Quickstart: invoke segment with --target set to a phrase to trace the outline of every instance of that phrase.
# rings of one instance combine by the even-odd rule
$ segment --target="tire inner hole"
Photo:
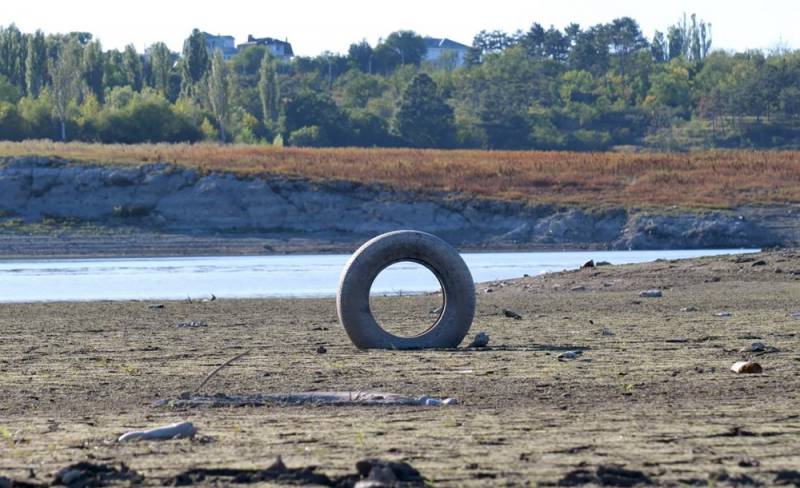
[[[373,282],[370,292],[370,309],[378,325],[390,334],[400,337],[413,337],[424,333],[430,329],[439,318],[443,308],[444,298],[440,282],[431,270],[418,262],[402,261],[393,264],[383,269]]]

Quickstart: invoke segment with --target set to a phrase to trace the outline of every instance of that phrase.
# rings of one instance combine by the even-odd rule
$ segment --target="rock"
[[[750,456],[746,455],[739,460],[738,465],[740,467],[758,467],[760,466],[760,462],[756,459]]]
[[[761,342],[755,342],[748,346],[741,349],[740,348],[740,352],[762,352],[766,350],[766,345]]]
[[[749,361],[740,361],[732,364],[731,370],[738,374],[759,374],[763,372],[763,370],[760,364],[755,362]]]
[[[578,285],[571,288],[569,289],[572,291],[584,291],[586,290],[586,286],[582,285]]]
[[[649,298],[653,298],[662,297],[662,291],[659,289],[649,289],[651,290],[646,290],[639,293],[639,297]]]
[[[147,306],[150,309],[163,309],[165,305],[161,304],[151,304]]]
[[[508,309],[503,309],[502,312],[506,317],[515,319],[516,320],[521,320],[522,316],[512,310]]]
[[[682,312],[696,312],[698,311],[697,307],[691,306],[687,307],[683,307],[679,310]]]
[[[486,293],[492,293],[494,290],[491,288],[487,288],[483,290],[485,294]]]
[[[560,361],[567,361],[574,360],[578,358],[578,356],[582,355],[582,351],[576,350],[578,351],[566,351],[558,355],[557,358]]]
[[[586,262],[581,266],[581,269],[590,268],[595,268],[595,264],[594,260],[590,260]]]
[[[425,480],[419,472],[409,464],[404,462],[386,461],[374,458],[362,459],[356,463],[356,469],[358,473],[362,478],[355,486],[361,488],[385,486],[405,486],[410,487],[425,486]],[[368,484],[359,484],[363,482],[368,482]]]
[[[615,335],[614,332],[609,329],[605,328],[603,328],[601,332],[601,335],[606,336],[613,336]]]
[[[732,317],[733,315],[733,313],[728,311],[721,311],[723,312],[714,313],[713,316],[718,317]]]
[[[483,348],[488,346],[490,339],[488,334],[484,332],[478,332],[475,336],[473,340],[468,347],[475,348]]]
[[[704,280],[704,283],[716,283],[721,281],[721,278],[717,276],[715,276]]]
[[[767,262],[764,260],[757,260],[751,264],[751,267],[763,266],[767,265]]]
[[[323,346],[321,345],[316,349],[316,353],[319,354],[323,354],[327,353],[327,349]]]
[[[776,476],[773,483],[777,486],[780,485],[788,486],[789,485],[800,486],[800,471],[784,469],[776,472]]]

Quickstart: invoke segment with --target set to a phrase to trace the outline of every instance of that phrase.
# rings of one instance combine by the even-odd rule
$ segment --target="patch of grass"
[[[226,171],[242,177],[265,174],[307,178],[319,182],[340,180],[382,184],[396,189],[433,192],[447,192],[474,197],[567,205],[644,207],[727,208],[748,204],[773,204],[800,201],[800,151],[782,151],[718,150],[687,153],[646,153],[624,152],[589,153],[525,151],[433,150],[370,148],[298,148],[204,144],[163,144],[111,145],[41,141],[0,142],[0,158],[18,156],[56,157],[70,162],[134,166],[162,162],[195,169],[203,173]]]

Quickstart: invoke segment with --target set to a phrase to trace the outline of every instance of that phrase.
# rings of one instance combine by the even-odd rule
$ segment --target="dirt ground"
[[[150,302],[0,304],[0,475],[32,483],[50,482],[58,469],[75,462],[124,463],[144,477],[144,485],[160,485],[182,470],[194,467],[264,468],[280,455],[289,467],[315,466],[328,476],[352,473],[357,460],[368,457],[407,461],[436,486],[625,484],[629,479],[601,477],[613,464],[641,473],[658,485],[751,485],[800,484],[800,377],[800,319],[790,314],[800,311],[800,252],[782,251],[759,254],[588,268],[577,271],[478,285],[478,309],[470,335],[483,330],[491,336],[490,348],[431,351],[358,351],[338,324],[334,300],[218,300],[210,302],[163,302],[164,308],[150,308]],[[250,353],[222,370],[202,390],[208,393],[267,393],[340,390],[373,391],[458,398],[458,405],[437,407],[287,406],[177,409],[152,405],[195,389],[213,368],[247,349]],[[120,433],[190,419],[200,430],[196,439],[117,444]],[[405,324],[431,322],[436,296],[382,298],[381,316],[399,316]],[[740,359],[756,359],[764,368],[763,374],[737,375],[728,368]],[[558,361],[558,355],[567,350],[583,351],[576,361]],[[639,298],[640,290],[662,288],[662,298]],[[755,342],[762,342],[770,352],[741,352]],[[203,322],[204,327],[176,327],[184,321]],[[521,314],[521,320],[506,316],[504,309]]]

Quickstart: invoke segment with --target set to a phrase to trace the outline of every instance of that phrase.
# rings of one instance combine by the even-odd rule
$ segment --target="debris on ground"
[[[759,486],[763,485],[746,474],[741,473],[737,475],[731,475],[725,469],[721,469],[711,473],[708,478],[708,486],[716,486],[720,485],[725,486]]]
[[[484,293],[492,293],[494,290],[490,287],[488,288],[483,289]]]
[[[606,261],[599,261],[595,263],[596,268],[597,267],[606,266],[610,266],[611,264],[610,262]]]
[[[56,473],[53,485],[61,485],[78,488],[110,485],[117,484],[138,484],[142,482],[144,477],[135,471],[128,468],[124,463],[120,463],[119,468],[110,465],[85,462],[80,462],[63,468]]]
[[[163,309],[164,307],[164,305],[159,303],[160,304],[152,304],[148,305],[148,308],[151,309]]]
[[[316,467],[288,468],[279,456],[274,463],[265,469],[209,468],[191,468],[165,481],[165,485],[172,486],[187,486],[196,484],[211,485],[246,484],[265,482],[273,482],[279,484],[336,486],[340,482],[346,482],[346,480],[333,480],[324,474],[314,473]],[[351,475],[351,483],[355,481],[356,477]]]
[[[490,339],[488,334],[484,332],[478,332],[475,336],[472,341],[467,347],[470,348],[483,348],[488,346]]]
[[[209,302],[214,301],[216,300],[216,296],[212,293],[209,298],[205,298],[200,301],[205,303]]]
[[[776,476],[773,482],[775,486],[782,485],[786,486],[793,485],[800,488],[800,471],[791,470],[785,469],[776,472]]]
[[[177,329],[178,328],[196,328],[207,327],[207,324],[202,322],[194,321],[186,321],[184,322],[180,322],[176,324]]]
[[[748,346],[743,348],[738,352],[745,352],[766,354],[779,352],[779,349],[773,346],[767,346],[761,342],[755,342]]]
[[[582,351],[578,350],[574,350],[570,351],[566,351],[558,355],[557,358],[560,361],[567,361],[574,360],[578,358],[578,356],[582,355]]]
[[[767,261],[763,260],[757,260],[751,264],[752,267],[763,266],[767,265]]]
[[[419,472],[409,464],[404,462],[386,461],[374,458],[369,458],[356,462],[356,468],[362,480],[355,484],[355,488],[364,488],[390,486],[417,487],[422,487],[426,486],[425,480]]]
[[[733,313],[728,311],[721,311],[723,312],[718,312],[713,314],[713,316],[718,317],[732,317],[733,315]]]
[[[147,430],[129,432],[122,435],[117,442],[121,442],[147,440],[165,440],[185,438],[192,438],[198,431],[191,422],[185,421],[171,424]]]
[[[614,332],[607,328],[603,328],[601,332],[601,335],[604,336],[614,336],[615,334]]]
[[[739,374],[759,374],[763,372],[763,368],[759,363],[751,361],[740,361],[735,363],[731,366],[731,370]]]
[[[327,349],[323,346],[321,344],[318,348],[317,346],[316,353],[319,354],[323,354],[327,353]]]
[[[244,395],[228,395],[220,393],[213,395],[182,395],[176,399],[166,399],[155,402],[154,407],[190,408],[205,407],[217,408],[222,407],[240,407],[244,406],[255,407],[275,405],[287,406],[292,405],[313,405],[352,406],[374,405],[405,406],[429,406],[452,405],[457,404],[457,399],[451,398],[436,398],[425,395],[421,396],[414,396],[391,393],[356,391],[315,391],[311,392]]]
[[[658,289],[651,289],[649,290],[642,291],[639,293],[639,297],[648,298],[655,298],[662,297],[662,290]]]
[[[512,310],[508,309],[502,309],[502,313],[503,313],[505,317],[512,318],[516,320],[521,320],[522,316],[516,312]]]
[[[558,481],[557,486],[577,486],[591,484],[595,485],[629,487],[639,485],[653,485],[653,481],[647,475],[642,472],[637,470],[627,469],[617,465],[599,465],[594,472],[587,469],[577,469],[568,473]]]
[[[686,307],[683,307],[679,310],[682,312],[697,312],[698,310],[698,308],[694,306],[690,306]]]
[[[586,286],[582,285],[577,285],[579,286],[572,286],[574,287],[570,288],[570,291],[584,291],[586,290]]]
[[[797,319],[800,319],[800,312],[792,312],[788,314],[789,317]]]
[[[0,488],[43,488],[49,486],[49,484],[37,483],[32,482],[28,481],[22,481],[10,478],[0,475]]]

